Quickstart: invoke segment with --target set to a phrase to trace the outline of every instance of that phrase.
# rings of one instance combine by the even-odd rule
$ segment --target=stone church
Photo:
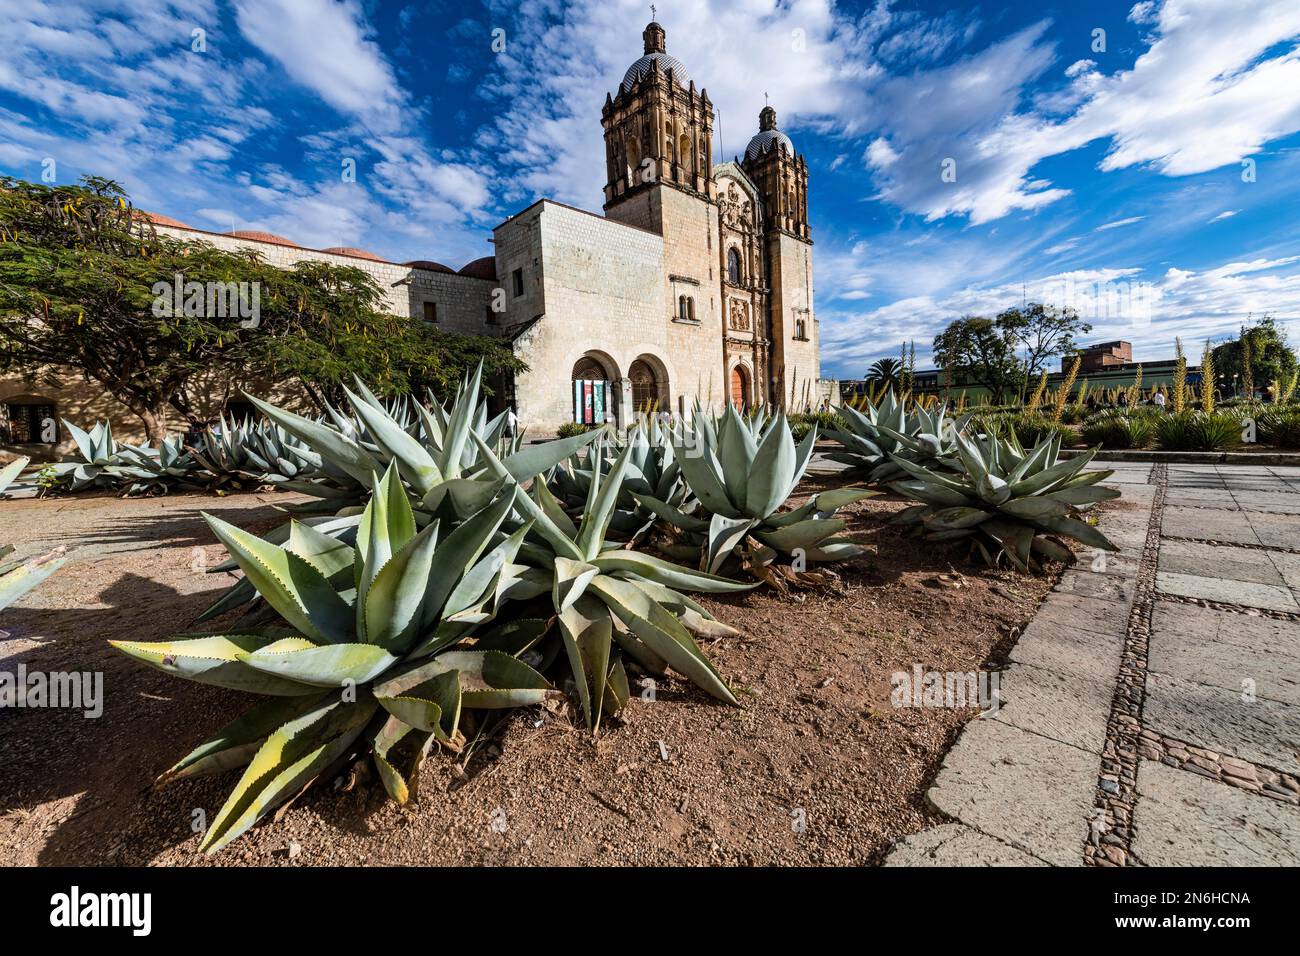
[[[606,164],[603,217],[544,198],[499,224],[493,232],[494,253],[456,270],[428,259],[396,264],[357,247],[310,249],[265,232],[210,233],[158,214],[148,214],[158,231],[227,248],[256,248],[268,262],[285,266],[308,258],[366,268],[385,291],[387,307],[453,331],[507,337],[529,370],[497,386],[497,404],[511,403],[535,437],[573,421],[630,423],[637,411],[688,411],[698,398],[705,406],[772,404],[798,409],[820,402],[830,391],[820,380],[818,330],[813,304],[812,241],[807,212],[808,168],[768,105],[742,158],[713,163],[714,110],[705,88],[697,86],[686,66],[667,52],[664,29],[655,21],[644,29],[644,55],[629,66],[617,90],[607,94],[601,114]],[[20,379],[0,377],[0,448],[39,457],[70,446],[67,435],[49,424],[62,416],[83,425],[107,417],[120,438],[144,440],[139,420],[112,398],[82,385],[33,393]],[[210,415],[238,388],[215,390]],[[295,396],[276,391],[275,399],[293,405]],[[179,417],[168,425],[181,432]],[[225,410],[244,411],[231,401]]]

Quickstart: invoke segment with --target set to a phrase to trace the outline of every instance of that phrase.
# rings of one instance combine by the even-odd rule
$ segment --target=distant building
[[[1129,387],[1135,382],[1138,368],[1142,368],[1142,389],[1165,385],[1167,391],[1173,382],[1177,359],[1137,362],[1132,361],[1132,345],[1126,341],[1112,341],[1082,347],[1078,353],[1061,357],[1061,371],[1049,372],[1047,387],[1054,390],[1062,384],[1076,356],[1083,360],[1071,395],[1075,395],[1086,379],[1090,393],[1110,389]],[[972,382],[964,370],[956,369],[949,394],[955,400],[965,393],[968,403],[988,401],[988,390]],[[943,369],[925,369],[915,372],[913,392],[918,395],[943,394],[945,390]],[[871,385],[867,380],[841,382],[841,392],[844,398],[866,393]],[[1188,366],[1187,378],[1188,385],[1199,385],[1201,381],[1200,366]],[[1029,392],[1037,387],[1037,375],[1028,384]]]

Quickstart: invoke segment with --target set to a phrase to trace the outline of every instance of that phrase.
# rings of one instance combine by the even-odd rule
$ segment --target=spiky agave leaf
[[[852,473],[863,475],[870,483],[883,484],[906,476],[895,460],[900,457],[929,469],[952,464],[955,453],[954,438],[965,430],[971,418],[969,414],[954,421],[946,421],[946,405],[938,402],[933,412],[916,403],[909,410],[905,400],[896,399],[891,387],[877,406],[868,399],[861,409],[850,406],[841,407],[838,414],[847,427],[827,430],[826,435],[843,446],[844,450],[826,455],[830,460],[849,465]]]
[[[1120,491],[1098,485],[1114,472],[1084,473],[1096,450],[1067,459],[1060,458],[1060,435],[1050,435],[1026,452],[1013,433],[1003,437],[995,428],[983,438],[955,437],[955,451],[962,470],[959,474],[945,469],[932,469],[898,456],[894,460],[909,479],[890,482],[890,487],[906,498],[922,503],[895,516],[898,523],[920,525],[932,541],[970,539],[973,549],[993,563],[1003,559],[1020,570],[1040,571],[1043,559],[1074,561],[1073,554],[1064,542],[1070,538],[1090,547],[1111,551],[1118,550],[1097,528],[1083,520],[1079,509],[1120,496]]]
[[[516,487],[446,534],[435,520],[419,531],[395,461],[379,476],[370,477],[375,492],[356,525],[355,544],[345,545],[307,525],[292,522],[287,538],[279,543],[263,540],[209,516],[209,524],[226,546],[249,586],[274,610],[280,625],[246,632],[180,636],[163,642],[112,642],[118,651],[176,676],[276,698],[237,719],[163,775],[160,781],[249,765],[204,838],[203,849],[214,853],[341,759],[353,754],[370,754],[389,793],[400,802],[409,799],[420,764],[435,742],[458,750],[462,739],[456,731],[462,708],[489,711],[537,703],[557,693],[541,675],[502,649],[464,651],[455,647],[474,627],[493,620],[501,591],[516,580],[514,558],[528,527],[502,538],[500,528],[513,506]]]
[[[716,422],[697,409],[692,430],[682,430],[673,443],[683,479],[698,505],[698,516],[651,496],[637,495],[637,500],[675,531],[675,544],[695,550],[701,568],[716,574],[733,555],[741,555],[742,563],[751,568],[770,565],[775,556],[757,562],[755,549],[765,549],[813,561],[843,560],[860,552],[852,543],[835,537],[844,527],[843,520],[831,520],[836,510],[878,492],[849,488],[822,493],[794,513],[780,511],[804,476],[818,435],[815,424],[796,446],[783,410],[760,429],[730,406]],[[762,576],[774,584],[798,578]]]
[[[521,590],[520,601],[549,591],[567,658],[589,728],[598,732],[602,717],[627,694],[609,690],[619,663],[611,641],[625,650],[636,648],[635,657],[643,664],[651,660],[670,666],[715,698],[734,705],[735,695],[701,652],[682,616],[690,612],[694,619],[712,620],[704,610],[681,594],[682,590],[720,593],[745,591],[754,586],[687,568],[609,542],[607,535],[626,481],[634,450],[631,445],[625,446],[607,473],[594,469],[580,519],[575,525],[562,511],[558,516],[543,482],[535,482],[530,494],[519,493],[514,499],[519,521],[529,528],[526,546],[519,551],[523,568],[517,579],[537,585]],[[509,478],[505,465],[480,440],[480,450],[492,473]],[[599,457],[605,453],[604,442],[599,438],[591,453]]]

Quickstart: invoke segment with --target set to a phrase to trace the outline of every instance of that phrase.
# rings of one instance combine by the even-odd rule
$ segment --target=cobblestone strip
[[[1300,549],[1251,543],[1187,537],[1175,535],[1165,535],[1164,540],[1208,545],[1217,547],[1238,548],[1293,554],[1300,554]]]
[[[1300,623],[1300,612],[1282,611],[1188,596],[1160,593],[1156,597],[1159,602],[1208,608],[1253,617],[1260,617],[1293,623]]]
[[[1195,773],[1264,796],[1295,805],[1300,805],[1300,781],[1295,776],[1190,744],[1143,728],[1140,732],[1138,748],[1141,757]]]
[[[1136,780],[1142,714],[1161,528],[1167,485],[1167,465],[1158,462],[1152,469],[1150,481],[1155,486],[1146,538],[1140,561],[1134,602],[1131,609],[1119,673],[1106,730],[1095,804],[1099,818],[1090,824],[1084,851],[1084,864],[1102,866],[1124,866],[1128,863],[1132,833],[1132,816],[1137,797]]]

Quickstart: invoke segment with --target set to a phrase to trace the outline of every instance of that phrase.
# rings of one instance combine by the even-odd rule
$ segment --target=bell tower
[[[804,156],[796,155],[791,139],[778,129],[776,110],[768,104],[759,114],[759,132],[752,138],[746,151],[742,167],[762,192],[770,228],[776,228],[800,239],[811,240],[807,211],[808,172]]]
[[[697,87],[683,64],[666,51],[666,33],[660,24],[652,20],[643,31],[644,55],[629,67],[616,93],[608,94],[602,111],[607,167],[604,208],[608,211],[630,197],[664,185],[709,198],[715,196],[711,152],[714,112],[706,91]]]

